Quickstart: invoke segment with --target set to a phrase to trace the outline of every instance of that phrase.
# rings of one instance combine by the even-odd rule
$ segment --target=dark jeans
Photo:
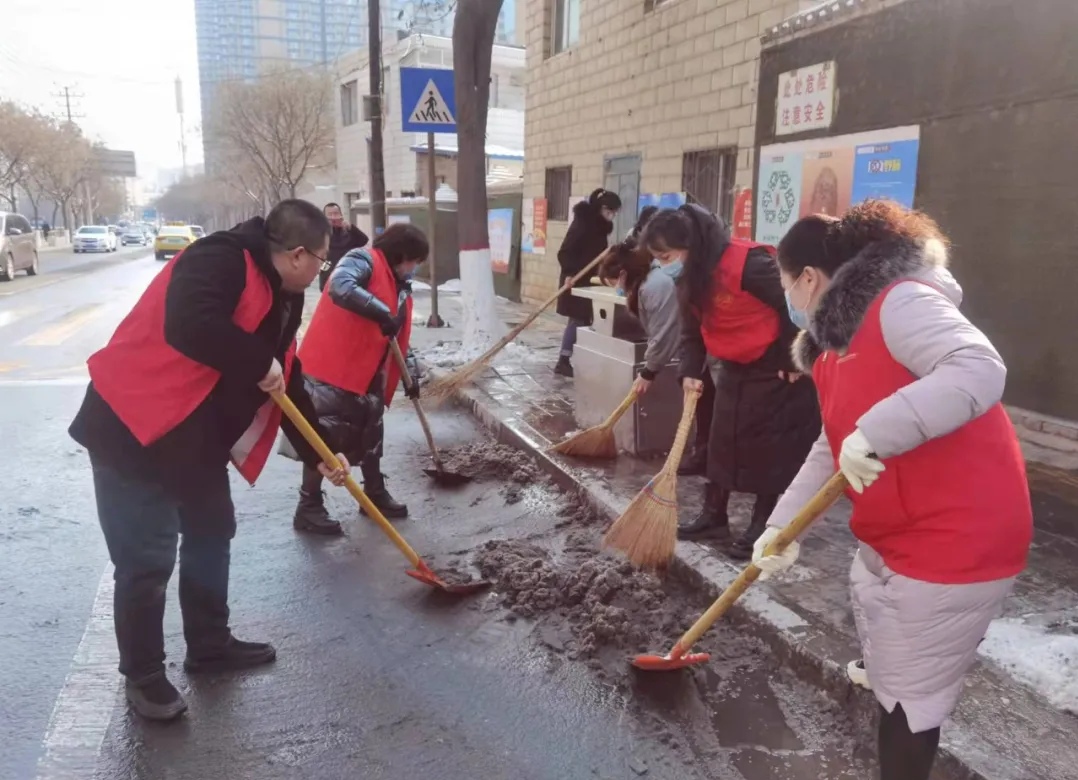
[[[562,338],[560,353],[561,357],[569,358],[572,356],[577,338],[577,331],[579,327],[585,327],[589,324],[585,321],[569,317]]]
[[[91,458],[99,519],[115,571],[114,620],[120,659],[119,672],[135,681],[163,671],[165,657],[163,631],[166,589],[176,562],[178,540],[180,566],[179,599],[189,657],[210,656],[230,639],[228,589],[231,538],[234,528],[234,511],[230,496],[227,471],[223,468],[203,496],[190,502],[179,502],[159,485],[131,478]],[[222,530],[217,536],[210,529],[216,526]]]

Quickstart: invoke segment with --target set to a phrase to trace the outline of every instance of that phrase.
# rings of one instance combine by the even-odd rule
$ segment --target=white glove
[[[873,455],[874,449],[859,429],[855,429],[842,443],[838,464],[841,471],[846,477],[853,490],[859,494],[863,492],[865,488],[873,484],[885,469],[885,464]]]
[[[791,542],[781,554],[764,556],[764,552],[780,533],[781,529],[768,526],[754,544],[752,562],[761,572],[759,580],[767,580],[774,574],[781,572],[791,567],[799,558],[800,544],[796,541]]]

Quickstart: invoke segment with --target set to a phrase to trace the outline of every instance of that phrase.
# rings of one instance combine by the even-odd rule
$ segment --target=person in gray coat
[[[801,219],[777,247],[781,277],[793,321],[805,329],[792,349],[799,369],[813,374],[820,400],[824,430],[754,546],[753,559],[765,578],[794,564],[800,552],[796,541],[782,555],[763,556],[778,533],[838,469],[847,477],[853,511],[849,525],[859,544],[851,570],[851,600],[864,658],[847,667],[852,680],[873,690],[880,706],[879,755],[881,780],[928,780],[938,745],[941,725],[956,705],[978,645],[1025,565],[1032,534],[1032,515],[1022,453],[1010,419],[1000,403],[1007,373],[1003,361],[987,337],[960,313],[961,289],[947,269],[946,241],[932,219],[888,201],[866,201],[839,218],[817,215]]]
[[[680,341],[680,319],[676,283],[681,271],[681,263],[665,264],[653,258],[646,249],[638,248],[633,239],[628,239],[611,249],[607,257],[600,266],[599,275],[603,282],[616,288],[617,293],[626,297],[628,310],[638,318],[648,338],[648,343],[644,357],[644,365],[634,383],[634,388],[638,395],[645,394],[660,371],[671,362],[677,352]]]

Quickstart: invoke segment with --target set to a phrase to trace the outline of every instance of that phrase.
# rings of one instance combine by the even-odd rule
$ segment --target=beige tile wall
[[[546,167],[573,165],[573,195],[583,195],[602,185],[604,156],[628,153],[642,154],[641,193],[680,191],[682,156],[685,151],[738,146],[737,188],[752,186],[755,109],[761,31],[800,10],[804,0],[667,0],[646,13],[644,0],[582,0],[580,42],[570,50],[548,58],[553,0],[527,0],[526,27],[527,71],[524,197],[544,197]],[[555,291],[558,279],[557,252],[567,228],[566,222],[550,222],[546,255],[523,255],[522,294],[526,300],[540,301]]]

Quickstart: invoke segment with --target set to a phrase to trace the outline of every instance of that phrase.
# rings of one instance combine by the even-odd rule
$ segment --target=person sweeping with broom
[[[402,376],[389,350],[390,339],[395,339],[403,354],[408,354],[412,306],[410,281],[417,266],[427,258],[430,246],[422,230],[409,224],[395,224],[374,240],[371,249],[355,249],[344,255],[328,281],[299,350],[309,392],[320,420],[328,433],[330,445],[346,454],[350,462],[361,464],[366,495],[387,518],[405,518],[409,510],[390,494],[380,465],[384,436],[383,415]],[[322,474],[305,465],[294,522],[296,531],[330,535],[342,533],[340,524],[329,516],[322,493]],[[409,391],[417,395],[420,387],[414,376]]]
[[[680,374],[684,388],[702,392],[704,372],[709,372],[715,387],[703,512],[677,529],[679,539],[710,538],[725,542],[731,538],[726,508],[733,490],[756,495],[750,524],[728,548],[730,557],[747,560],[781,494],[787,488],[819,433],[819,417],[814,388],[794,371],[788,350],[798,330],[790,320],[771,248],[730,238],[721,221],[697,205],[656,213],[645,230],[644,244],[661,263],[683,262],[684,268],[679,285],[681,320]]]
[[[802,218],[779,244],[778,260],[791,314],[806,329],[793,351],[801,370],[813,373],[823,415],[823,432],[756,543],[753,560],[765,576],[789,568],[800,554],[796,542],[778,556],[763,557],[764,549],[813,493],[839,469],[850,482],[851,528],[859,543],[850,574],[853,611],[865,658],[848,666],[850,679],[873,690],[880,705],[879,738],[880,780],[928,780],[938,745],[941,725],[956,705],[978,645],[1025,565],[1032,536],[1032,514],[1022,452],[1002,403],[1007,368],[990,341],[960,313],[961,289],[948,271],[945,239],[932,219],[888,201],[866,201],[838,219],[821,215]]]

